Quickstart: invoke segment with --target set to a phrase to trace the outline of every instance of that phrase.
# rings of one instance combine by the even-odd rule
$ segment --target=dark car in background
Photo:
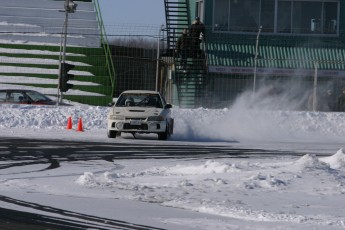
[[[45,95],[33,90],[10,89],[9,89],[4,89],[6,90],[0,90],[0,104],[5,104],[3,103],[10,104],[23,104],[42,105],[55,105],[57,101],[54,101]]]

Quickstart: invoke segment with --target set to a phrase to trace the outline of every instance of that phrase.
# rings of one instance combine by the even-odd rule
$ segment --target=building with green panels
[[[345,24],[345,2],[340,0],[179,0],[180,7],[186,3],[189,14],[188,18],[190,25],[196,16],[200,17],[206,27],[205,38],[203,48],[207,65],[207,71],[203,74],[205,79],[205,86],[200,94],[205,97],[199,100],[202,106],[215,107],[230,103],[239,95],[246,90],[258,90],[265,85],[275,84],[284,85],[285,88],[296,87],[292,82],[298,82],[298,87],[303,88],[306,92],[317,88],[321,90],[326,87],[332,89],[336,95],[345,84]]]

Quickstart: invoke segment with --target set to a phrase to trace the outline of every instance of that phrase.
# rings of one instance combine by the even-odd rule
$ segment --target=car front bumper
[[[166,121],[155,121],[135,120],[108,120],[108,131],[124,132],[141,133],[159,133],[164,132],[166,131],[167,123]]]

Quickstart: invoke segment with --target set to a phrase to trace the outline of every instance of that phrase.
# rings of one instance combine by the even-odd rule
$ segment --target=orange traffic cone
[[[83,132],[84,130],[83,129],[82,118],[79,118],[78,125],[76,131],[78,131]]]
[[[67,121],[67,125],[66,129],[72,129],[72,120],[71,116],[70,116]]]

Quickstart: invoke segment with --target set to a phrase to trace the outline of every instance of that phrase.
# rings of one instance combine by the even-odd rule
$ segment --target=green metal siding
[[[315,61],[320,61],[319,65],[320,69],[337,70],[344,70],[344,53],[344,49],[307,48],[301,47],[287,47],[265,46],[260,46],[259,49],[258,63],[257,67],[276,68],[312,69]],[[208,44],[208,65],[217,66],[249,67],[254,66],[255,49],[255,45],[231,44],[224,45],[214,44]]]

